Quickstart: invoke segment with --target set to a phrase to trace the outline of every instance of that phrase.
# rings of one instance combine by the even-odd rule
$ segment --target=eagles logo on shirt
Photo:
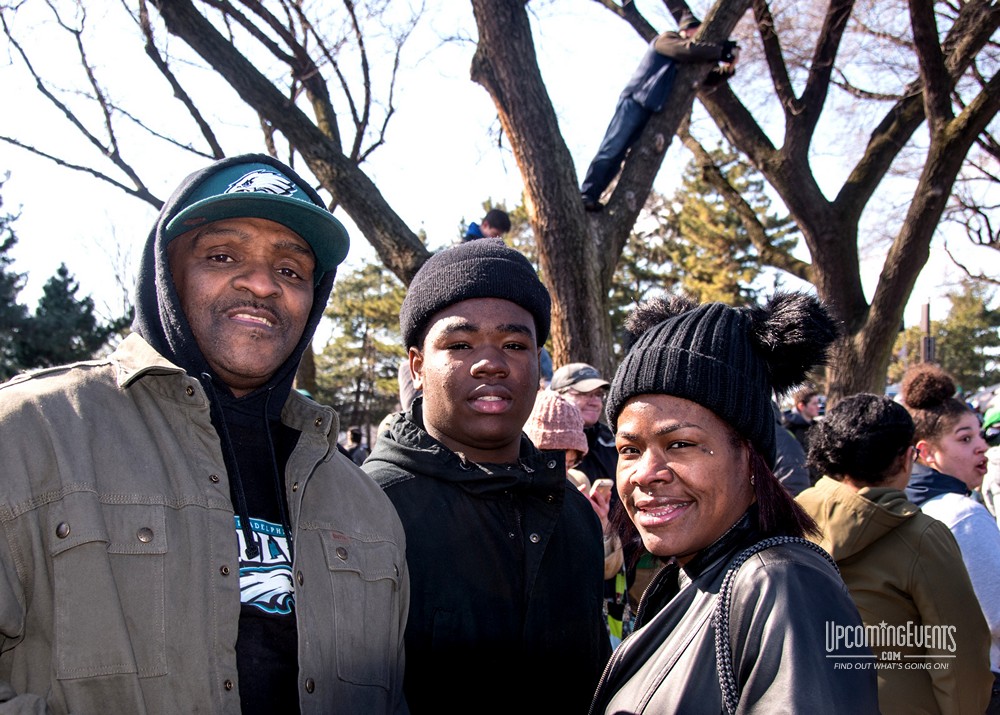
[[[294,586],[292,576],[292,567],[285,532],[282,525],[254,518],[250,519],[251,531],[259,547],[259,556],[253,559],[246,559],[246,545],[240,518],[236,514],[235,523],[241,557],[239,570],[241,602],[271,614],[289,614],[294,606]]]

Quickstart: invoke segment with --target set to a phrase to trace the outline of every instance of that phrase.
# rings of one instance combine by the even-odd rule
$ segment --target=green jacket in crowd
[[[993,680],[989,658],[990,634],[953,534],[944,524],[924,514],[899,489],[870,487],[855,491],[828,477],[822,477],[815,486],[800,493],[796,500],[817,523],[824,534],[815,541],[834,557],[865,624],[884,633],[893,628],[897,634],[905,634],[909,623],[909,644],[872,647],[881,667],[878,671],[879,705],[883,715],[900,715],[984,713],[989,702]],[[943,640],[944,649],[924,648],[917,642],[920,626],[952,626],[953,641]],[[878,637],[889,642],[888,635]]]

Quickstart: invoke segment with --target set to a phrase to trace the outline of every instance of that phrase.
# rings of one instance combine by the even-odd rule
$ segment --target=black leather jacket
[[[741,694],[737,713],[878,714],[876,674],[868,648],[831,647],[827,642],[829,626],[861,626],[859,615],[837,571],[823,556],[800,543],[777,545],[752,556],[739,570],[734,583],[730,613],[729,644],[737,687]],[[709,713],[716,715],[725,711],[716,657],[713,615],[727,567],[740,552],[762,539],[757,527],[756,506],[752,508],[722,537],[682,568],[671,562],[657,576],[644,593],[637,618],[638,628],[616,651],[603,676],[590,713]]]

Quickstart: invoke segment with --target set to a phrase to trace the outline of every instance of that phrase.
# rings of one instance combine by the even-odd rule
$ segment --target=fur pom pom
[[[626,319],[625,324],[626,337],[625,344],[625,351],[628,352],[641,335],[654,326],[667,319],[689,311],[697,307],[695,303],[684,297],[671,295],[653,297],[637,305]]]
[[[781,394],[803,381],[811,369],[826,364],[829,349],[839,334],[838,326],[822,303],[816,297],[803,293],[781,293],[775,294],[765,306],[747,308],[751,323],[752,339],[767,362],[773,387],[776,393]]]

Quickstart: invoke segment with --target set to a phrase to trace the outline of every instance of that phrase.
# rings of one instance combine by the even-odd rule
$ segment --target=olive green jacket
[[[800,493],[795,499],[822,529],[822,536],[813,539],[835,559],[866,626],[873,628],[872,640],[882,641],[884,646],[872,648],[878,660],[879,702],[882,715],[956,714],[985,712],[992,686],[989,657],[990,635],[956,541],[946,525],[922,513],[899,489],[866,487],[857,492],[825,476],[815,486]],[[894,645],[890,636],[903,639],[900,645]]]
[[[0,387],[0,525],[0,712],[171,714],[184,713],[240,713],[235,649],[240,611],[239,557],[230,492],[218,436],[210,421],[208,400],[198,381],[166,361],[134,333],[109,358],[24,375]],[[283,409],[282,421],[302,434],[286,465],[285,484],[296,550],[293,566],[299,657],[299,697],[302,713],[403,713],[403,637],[409,598],[404,533],[394,509],[379,487],[337,449],[338,415],[293,391]]]

